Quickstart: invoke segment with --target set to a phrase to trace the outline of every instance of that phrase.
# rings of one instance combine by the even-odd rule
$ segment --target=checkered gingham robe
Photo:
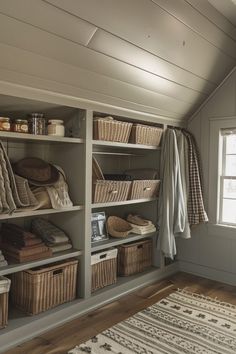
[[[188,207],[188,220],[190,225],[195,225],[201,223],[207,222],[208,218],[206,212],[204,208],[203,196],[202,183],[200,162],[200,158],[195,140],[193,136],[189,131],[183,130],[183,132],[187,139],[188,145],[189,169],[189,184]]]

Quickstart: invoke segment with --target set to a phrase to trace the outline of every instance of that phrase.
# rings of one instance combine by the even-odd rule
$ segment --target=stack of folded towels
[[[1,250],[0,251],[0,268],[1,268],[8,265],[8,263],[5,258]]]
[[[46,220],[41,218],[37,218],[32,221],[31,226],[32,232],[42,239],[52,252],[53,253],[64,251],[72,248],[72,245],[70,240],[63,230],[60,229],[50,222]]]
[[[51,250],[47,247],[43,241],[34,234],[30,232],[25,230],[19,226],[14,224],[3,223],[1,230],[1,243],[0,247],[4,255],[8,261],[19,263],[37,260],[46,258],[51,256],[52,254]]]
[[[156,231],[156,228],[152,221],[146,219],[138,215],[135,215],[129,214],[127,218],[128,223],[129,222],[133,229],[132,228],[132,233],[138,234],[142,235],[154,232]]]

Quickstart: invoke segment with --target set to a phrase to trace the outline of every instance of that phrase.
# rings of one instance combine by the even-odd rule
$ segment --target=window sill
[[[236,239],[236,226],[229,225],[223,224],[212,224],[208,223],[208,235],[211,236],[217,236],[223,238],[225,238]]]

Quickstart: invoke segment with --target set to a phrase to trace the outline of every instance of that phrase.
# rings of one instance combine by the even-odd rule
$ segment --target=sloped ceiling
[[[206,0],[44,0],[0,0],[0,44],[8,45],[47,57],[68,65],[67,79],[71,76],[71,84],[78,85],[89,91],[101,94],[109,100],[109,96],[118,98],[128,107],[132,104],[146,111],[180,120],[188,118],[220,83],[236,64],[236,26]],[[220,1],[226,5],[228,1],[236,7],[231,0]],[[80,70],[73,74],[72,68]]]

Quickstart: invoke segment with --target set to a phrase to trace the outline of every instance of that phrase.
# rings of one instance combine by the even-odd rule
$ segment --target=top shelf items
[[[163,130],[162,127],[154,126],[143,124],[117,120],[110,116],[104,117],[95,117],[93,121],[93,136],[94,140],[103,141],[107,141],[115,143],[135,145],[158,147],[160,144]]]

